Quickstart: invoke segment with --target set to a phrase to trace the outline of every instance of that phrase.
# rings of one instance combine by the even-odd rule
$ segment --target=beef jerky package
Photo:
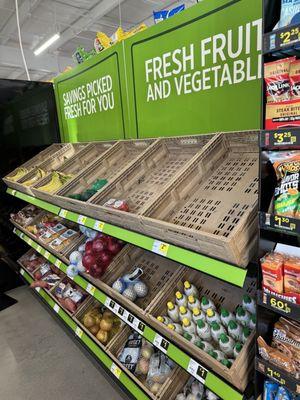
[[[300,60],[296,60],[290,63],[290,70],[289,74],[291,91],[291,99],[300,99]]]
[[[289,320],[285,318],[281,317],[278,322],[275,323],[273,333],[272,343],[272,347],[277,349],[288,357],[292,359],[295,366],[295,374],[298,379],[300,375],[300,324],[294,321]]]
[[[287,58],[267,63],[265,63],[264,68],[264,74],[266,86],[266,95],[268,103],[284,101],[290,100],[290,83],[289,76],[290,66],[291,62],[295,61],[296,57]]]
[[[298,217],[299,211],[298,211],[300,196],[299,197],[300,183],[300,151],[291,151],[289,152],[270,152],[269,155],[270,160],[273,164],[277,179],[277,185],[274,194],[274,213],[280,215],[290,217]]]
[[[269,103],[266,104],[266,110],[265,129],[270,130],[280,129],[292,127],[300,127],[300,99],[298,100],[293,100]]]

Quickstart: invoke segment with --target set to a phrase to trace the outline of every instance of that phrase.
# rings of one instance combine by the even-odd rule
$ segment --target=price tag
[[[27,243],[31,246],[32,246],[33,241],[31,240],[33,239],[29,238],[28,239]]]
[[[93,285],[89,283],[87,286],[86,291],[93,296],[94,296],[95,291],[96,289]]]
[[[281,300],[271,296],[269,299],[269,303],[271,307],[276,309],[287,314],[290,314],[291,312],[292,311],[287,302]]]
[[[169,248],[170,245],[166,243],[156,240],[155,240],[153,244],[152,249],[153,252],[162,256],[166,257],[168,252]]]
[[[80,338],[81,338],[83,334],[83,330],[79,327],[77,326],[75,330],[75,334]]]
[[[187,371],[199,381],[203,384],[205,384],[205,382],[207,374],[208,371],[197,362],[195,360],[191,359],[190,358],[189,366],[188,364]]]
[[[87,219],[87,217],[83,215],[79,215],[77,219],[77,223],[83,225],[84,225]]]
[[[169,342],[157,333],[155,336],[154,341],[153,339],[153,344],[164,353],[167,354],[167,351],[169,346]]]
[[[278,147],[291,146],[295,146],[300,144],[300,136],[299,131],[287,130],[280,130],[276,131],[264,131],[262,134],[261,145],[264,147]]]
[[[286,28],[284,31],[279,34],[279,40],[280,46],[285,46],[291,44],[300,40],[300,31],[299,26],[295,26],[291,28]]]
[[[39,293],[41,289],[40,287],[36,287],[35,290]]]
[[[16,195],[16,190],[12,190],[11,195],[14,196]]]
[[[53,309],[56,313],[59,313],[60,309],[59,305],[58,304],[54,304]]]
[[[59,213],[59,216],[63,218],[66,218],[68,211],[64,209],[61,209]]]
[[[49,259],[51,254],[47,251],[45,251],[44,256],[47,260]]]
[[[110,369],[114,376],[118,377],[116,378],[119,379],[120,377],[120,375],[122,371],[115,363],[113,363]]]
[[[20,270],[20,274],[23,276],[25,272],[24,269],[21,268]]]
[[[276,370],[275,370],[271,367],[267,367],[266,369],[266,373],[267,375],[275,380],[282,385],[286,385],[286,380],[282,377],[280,372]]]
[[[105,304],[106,307],[112,311],[113,309],[114,311],[115,303],[111,298],[107,296],[104,304]]]
[[[19,236],[20,236],[21,239],[25,238],[24,237],[24,233],[22,231]]]
[[[13,233],[16,234],[17,230],[15,226],[13,229]]]
[[[41,253],[42,249],[42,248],[39,244],[36,249],[37,252]]]
[[[104,232],[103,231],[105,224],[104,222],[98,221],[96,220],[94,224],[94,229],[100,232]]]
[[[295,231],[296,229],[296,223],[292,220],[290,218],[276,215],[274,217],[274,226],[277,227],[291,231]]]
[[[144,334],[145,324],[139,320],[139,319],[135,317],[133,323],[133,328],[137,331],[142,335]]]
[[[62,264],[61,260],[57,259],[55,261],[55,266],[59,268],[60,268]]]

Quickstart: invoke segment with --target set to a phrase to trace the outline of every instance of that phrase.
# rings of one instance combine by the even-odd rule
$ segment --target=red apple
[[[107,246],[107,242],[102,238],[98,238],[94,240],[93,239],[92,246],[93,252],[98,253],[99,253],[105,250]]]
[[[83,265],[86,269],[88,272],[90,269],[90,267],[96,263],[96,259],[95,255],[91,254],[86,254],[83,256],[82,263]]]

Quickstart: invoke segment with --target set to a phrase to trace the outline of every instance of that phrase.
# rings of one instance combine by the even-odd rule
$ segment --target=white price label
[[[153,344],[164,353],[167,354],[167,351],[169,346],[169,342],[157,333],[155,336],[154,341],[153,339]]]
[[[207,374],[207,370],[197,362],[195,360],[191,359],[190,360],[187,370],[189,373],[202,383],[205,384],[205,382]]]
[[[47,251],[45,251],[44,256],[46,259],[49,259],[50,255],[51,254]]]
[[[96,220],[94,224],[94,229],[98,231],[103,232],[103,231],[105,224],[104,222],[98,221]]]
[[[77,219],[77,223],[80,224],[84,225],[87,219],[87,217],[83,215],[79,215]]]
[[[96,289],[93,285],[89,283],[87,286],[86,291],[93,296],[94,296],[95,291]]]
[[[22,268],[20,270],[20,274],[23,276],[25,272]]]
[[[111,298],[107,296],[105,302],[106,303],[104,303],[107,308],[111,309],[110,302],[113,300]],[[114,304],[116,303],[114,302],[113,302]]]
[[[83,334],[83,330],[79,327],[77,326],[75,330],[75,334],[80,338],[81,338]]]
[[[16,190],[12,190],[11,194],[14,196],[16,195]]]
[[[22,231],[20,234],[20,238],[23,239],[24,237],[24,233]]]
[[[137,331],[142,335],[144,334],[145,324],[135,317],[134,322],[133,328]]]
[[[66,218],[68,211],[64,209],[61,209],[59,213],[59,216],[63,218]]]
[[[113,375],[117,377],[118,380],[122,371],[114,362],[113,364],[112,364],[110,369],[113,374]]]
[[[36,287],[35,290],[39,293],[41,289],[40,287]]]
[[[13,232],[14,233],[16,233],[17,230],[16,227],[14,227]]]
[[[152,247],[152,251],[157,254],[162,256],[166,257],[168,252],[169,248],[170,245],[166,243],[156,240],[155,240]]]
[[[59,313],[60,308],[58,304],[54,304],[53,309],[56,313]]]
[[[62,263],[61,260],[57,259],[55,261],[55,266],[59,268],[60,268]]]
[[[30,246],[31,246],[33,242],[31,238],[29,238],[27,242]]]
[[[42,248],[39,244],[36,249],[37,252],[41,253],[42,249]]]

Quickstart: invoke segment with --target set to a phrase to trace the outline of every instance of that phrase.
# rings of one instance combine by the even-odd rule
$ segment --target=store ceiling
[[[116,31],[122,20],[122,29],[127,30],[144,21],[149,26],[153,24],[152,10],[159,10],[172,7],[183,3],[188,7],[192,6],[197,0],[180,1],[176,0],[18,0],[19,8],[19,15],[23,46],[30,74],[32,80],[48,80],[62,71],[65,67],[74,65],[72,55],[76,48],[81,45],[87,50],[92,49],[96,31],[102,31],[109,35]],[[18,39],[15,6],[15,0],[0,0],[0,78],[15,79],[27,79],[22,61]],[[58,31],[61,38],[39,56],[34,56],[33,51]]]

